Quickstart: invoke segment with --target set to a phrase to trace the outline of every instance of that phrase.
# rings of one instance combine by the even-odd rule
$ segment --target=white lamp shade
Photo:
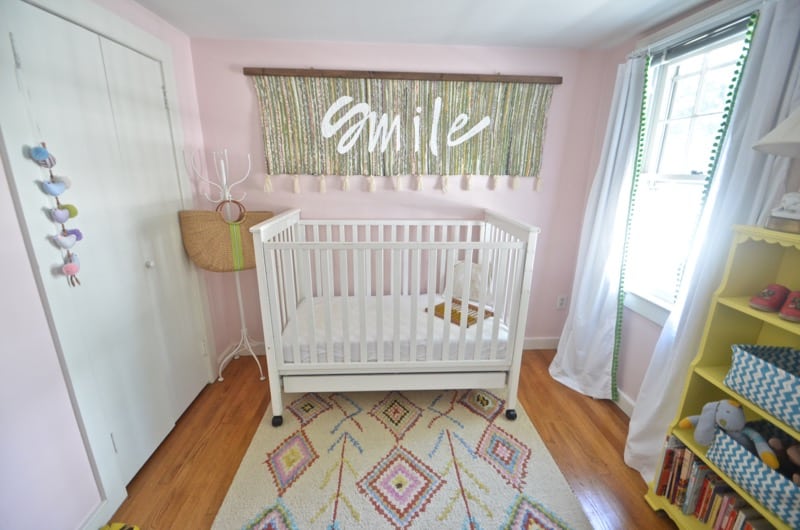
[[[770,154],[786,156],[787,157],[800,158],[800,107],[798,107],[783,121],[776,127],[753,145],[754,149]]]

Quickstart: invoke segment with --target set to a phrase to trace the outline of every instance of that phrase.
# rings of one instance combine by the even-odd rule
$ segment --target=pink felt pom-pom
[[[65,264],[62,268],[62,272],[66,275],[69,276],[74,276],[80,271],[80,267],[79,263],[71,263],[73,262]]]

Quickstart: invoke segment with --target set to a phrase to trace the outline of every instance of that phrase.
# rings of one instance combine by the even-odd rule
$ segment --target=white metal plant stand
[[[214,168],[221,185],[203,176],[203,164],[200,156],[192,156],[191,161],[187,164],[192,172],[201,180],[219,191],[219,199],[212,198],[209,193],[204,193],[205,198],[215,204],[233,199],[231,192],[235,186],[245,181],[248,177],[252,168],[250,154],[247,155],[248,167],[244,177],[230,184],[228,182],[228,171],[229,165],[227,148],[220,152],[213,152]],[[250,337],[246,325],[239,271],[234,271],[237,298],[241,328],[239,342],[227,349],[219,365],[218,372],[218,381],[223,381],[222,371],[232,358],[238,359],[240,355],[247,353],[252,356],[258,366],[260,379],[262,382],[266,379],[260,362],[252,347],[265,344]],[[225,208],[225,215],[230,215],[229,204]],[[237,201],[243,201],[246,196],[246,191]]]

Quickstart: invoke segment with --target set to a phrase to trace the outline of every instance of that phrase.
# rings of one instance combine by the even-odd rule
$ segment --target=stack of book
[[[711,530],[759,530],[772,528],[771,524],[754,508],[750,507],[743,498],[730,487],[728,483],[711,470],[707,464],[687,447],[673,434],[666,439],[659,475],[655,487],[655,493],[668,499],[670,503],[678,507],[686,516],[693,517],[708,525]]]

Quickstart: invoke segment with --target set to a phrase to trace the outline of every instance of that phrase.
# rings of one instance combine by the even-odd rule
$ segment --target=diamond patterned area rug
[[[271,427],[271,410],[264,416],[213,524],[215,530],[241,529],[447,529],[591,529],[579,503],[522,408],[514,422],[504,418],[504,401],[489,391],[412,391],[285,395],[284,425],[277,428]]]

